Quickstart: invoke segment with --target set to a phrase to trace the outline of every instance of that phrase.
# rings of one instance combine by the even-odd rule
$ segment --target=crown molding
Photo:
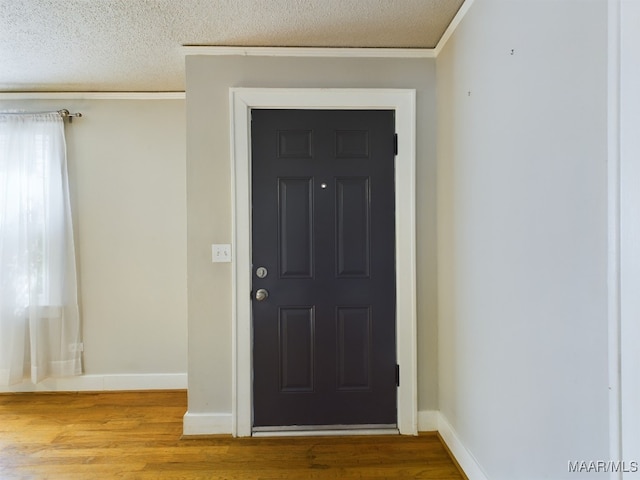
[[[184,100],[186,97],[185,92],[176,91],[170,92],[0,92],[0,100],[21,100],[44,99],[91,100]]]
[[[434,57],[438,57],[440,53],[459,25],[470,9],[473,4],[475,0],[464,0],[458,11],[441,37],[436,46],[433,50],[434,52]]]
[[[184,55],[241,56],[300,57],[365,58],[435,58],[435,50],[423,48],[346,48],[338,47],[334,48],[316,47],[253,47],[231,46],[208,46],[186,45],[181,48]]]

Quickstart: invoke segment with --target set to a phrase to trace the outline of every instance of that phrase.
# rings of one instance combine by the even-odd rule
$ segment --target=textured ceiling
[[[184,91],[184,45],[342,47],[434,48],[461,5],[462,0],[0,0],[0,91]]]

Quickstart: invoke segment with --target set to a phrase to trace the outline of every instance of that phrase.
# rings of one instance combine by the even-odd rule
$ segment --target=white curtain
[[[81,332],[77,293],[76,266],[66,160],[66,149],[63,118],[57,113],[38,114],[0,114],[0,386],[23,382],[27,376],[36,384],[47,377],[77,375],[82,373],[81,354]]]

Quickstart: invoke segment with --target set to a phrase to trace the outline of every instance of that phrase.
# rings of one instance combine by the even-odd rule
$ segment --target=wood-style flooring
[[[215,479],[238,480],[297,479],[433,479],[441,480],[464,479],[436,434],[427,434],[416,437],[396,436],[314,437],[258,438],[236,439],[227,436],[202,438],[182,436],[182,418],[186,410],[186,393],[182,391],[157,392],[0,394],[0,479]]]

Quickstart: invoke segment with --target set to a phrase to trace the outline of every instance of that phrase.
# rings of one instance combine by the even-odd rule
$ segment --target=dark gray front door
[[[394,152],[394,111],[271,110],[253,109],[252,114],[252,189],[253,423],[254,427],[309,425],[387,425],[396,423],[395,255]]]

